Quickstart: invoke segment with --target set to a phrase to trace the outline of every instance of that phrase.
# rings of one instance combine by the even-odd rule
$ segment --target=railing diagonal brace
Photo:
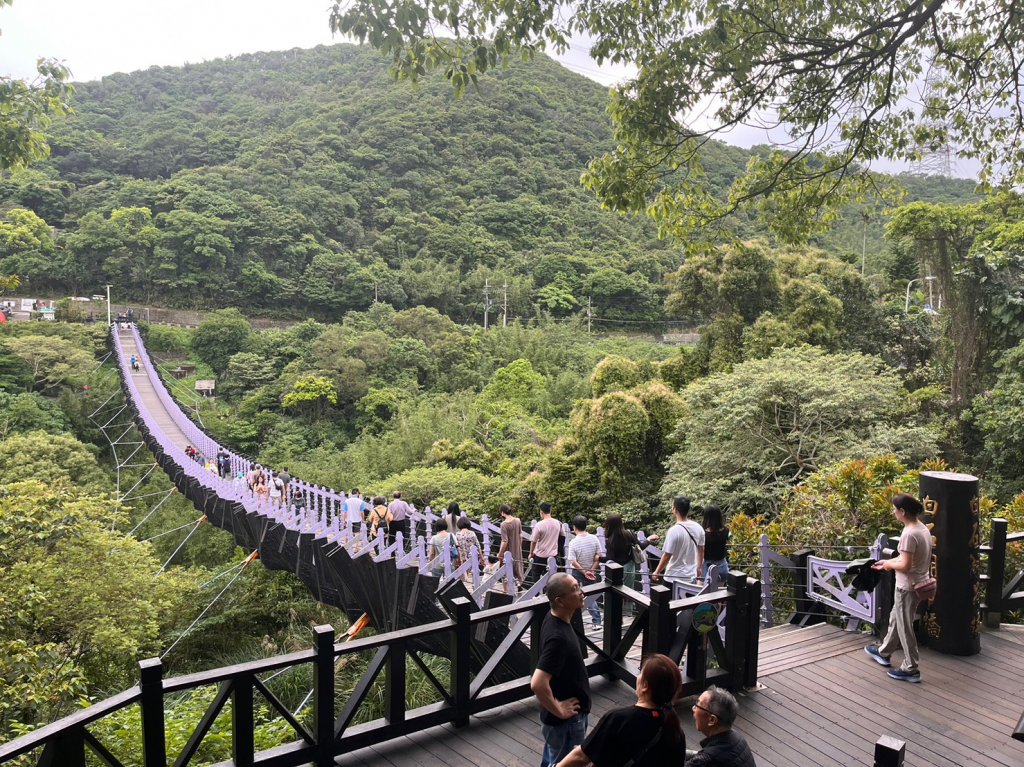
[[[407,654],[421,670],[434,687],[443,697],[446,704],[452,705],[453,701],[445,686],[440,682],[429,668],[419,656],[419,654],[410,647]]]
[[[315,745],[315,739],[308,729],[301,724],[297,720],[288,709],[257,677],[253,676],[253,684],[260,692],[272,707],[276,709],[301,738],[311,745]]]
[[[518,642],[530,624],[533,614],[527,614],[519,617],[515,624],[500,644],[495,650],[476,676],[470,688],[470,698],[475,699],[488,682],[490,677],[494,672],[513,646]]]
[[[335,738],[338,739],[351,722],[370,690],[377,677],[384,668],[389,654],[389,647],[382,647],[378,650],[335,721]]]
[[[83,737],[85,742],[104,763],[110,767],[125,767],[116,757],[114,757],[110,752],[94,735],[87,730],[83,730]]]
[[[181,753],[174,763],[174,767],[185,767],[193,757],[232,693],[234,685],[233,680],[226,680],[220,683],[218,692],[197,725]]]

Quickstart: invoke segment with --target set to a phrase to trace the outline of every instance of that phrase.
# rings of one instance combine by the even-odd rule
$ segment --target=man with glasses
[[[745,739],[731,729],[739,709],[734,695],[725,690],[712,686],[703,692],[692,709],[696,728],[704,737],[700,742],[701,750],[697,752],[687,752],[686,767],[756,767],[755,760]]]
[[[541,767],[555,765],[584,740],[591,705],[589,681],[580,642],[570,623],[575,613],[582,608],[584,600],[582,589],[573,577],[563,572],[554,574],[549,580],[546,592],[551,610],[544,618],[540,632],[540,657],[531,681],[531,688],[541,707],[540,714],[544,744]]]

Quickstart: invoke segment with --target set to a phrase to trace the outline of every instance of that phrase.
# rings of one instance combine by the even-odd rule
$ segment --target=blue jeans
[[[542,724],[542,732],[544,740],[544,748],[540,767],[551,767],[559,762],[569,754],[575,746],[582,744],[586,733],[588,720],[588,714],[579,714],[572,718],[556,725]]]
[[[729,570],[729,566],[726,558],[721,560],[715,560],[711,561],[707,560],[703,561],[702,574],[702,578],[706,583],[711,566],[716,566],[723,582],[725,581]]]
[[[593,624],[597,625],[601,623],[601,613],[597,603],[597,596],[589,595],[584,599],[584,606],[588,611],[591,617]],[[597,580],[591,581],[587,580],[581,571],[576,570],[572,570],[571,574],[580,585],[581,587],[594,584],[598,582]]]

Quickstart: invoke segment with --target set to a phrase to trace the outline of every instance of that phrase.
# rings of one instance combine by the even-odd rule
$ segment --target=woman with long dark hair
[[[678,665],[663,655],[657,654],[646,658],[636,685],[636,705],[613,710],[603,716],[595,729],[559,763],[557,767],[583,767],[591,762],[597,767],[662,767],[666,765],[682,765],[686,756],[685,737],[680,720],[673,707],[673,702],[681,687],[682,681]]]
[[[633,546],[639,546],[643,551],[651,543],[656,543],[659,539],[658,535],[653,535],[646,539],[644,543],[640,544],[635,534],[626,529],[620,514],[611,514],[606,519],[604,526],[606,557],[606,561],[613,561],[623,566],[624,570],[624,585],[639,591],[638,567],[633,557]]]
[[[720,576],[724,579],[729,570],[729,565],[727,559],[727,543],[731,534],[728,527],[724,523],[723,514],[717,506],[711,505],[704,510],[705,546],[703,565],[701,577],[706,582],[711,567],[715,566]]]
[[[448,504],[444,518],[449,532],[454,536],[458,530],[457,524],[461,514],[461,509],[458,502],[453,501]]]

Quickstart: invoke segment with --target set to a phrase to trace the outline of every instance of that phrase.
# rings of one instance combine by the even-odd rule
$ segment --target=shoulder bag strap
[[[633,767],[634,764],[642,760],[651,749],[660,741],[664,728],[664,723],[659,721],[659,727],[653,739],[646,745],[642,751],[623,765],[623,767]],[[659,712],[660,716],[664,717],[664,713]]]

